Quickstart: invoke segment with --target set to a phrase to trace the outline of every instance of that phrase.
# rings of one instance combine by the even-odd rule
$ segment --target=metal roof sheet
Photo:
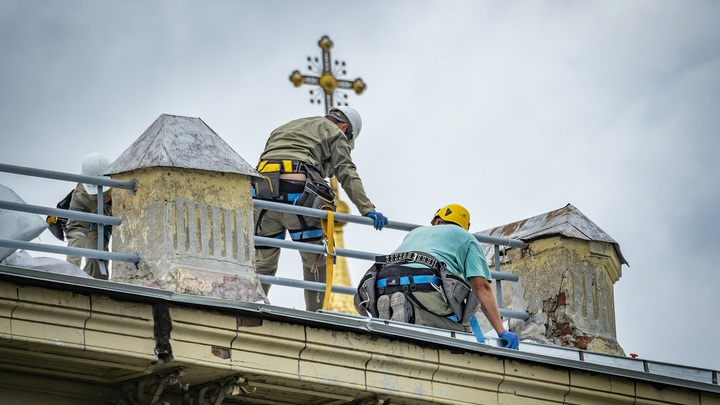
[[[162,114],[139,138],[112,163],[105,173],[109,175],[126,172],[149,167],[173,167],[231,173],[236,173],[256,177],[261,177],[259,173],[238,154],[204,122],[198,118]]]

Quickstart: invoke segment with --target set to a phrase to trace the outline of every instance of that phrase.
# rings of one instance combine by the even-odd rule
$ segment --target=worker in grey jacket
[[[67,222],[67,231],[68,247],[84,248],[98,250],[98,228],[96,224],[70,218]],[[72,195],[69,210],[98,214],[97,196],[99,187],[93,184],[78,183]],[[86,156],[83,162],[81,174],[88,176],[101,176],[110,164],[109,158],[96,152]],[[108,279],[109,272],[102,273],[97,259],[86,258],[86,263],[83,270],[92,277],[102,279]],[[112,215],[111,196],[111,188],[103,193],[103,215]],[[103,237],[104,250],[107,251],[111,232],[111,226],[104,226]],[[76,266],[81,267],[83,257],[68,255],[67,260]],[[105,263],[107,270],[107,261]]]
[[[327,116],[310,117],[294,120],[274,130],[269,137],[257,168],[264,178],[253,184],[254,197],[279,202],[320,209],[335,210],[333,190],[325,179],[335,176],[349,198],[363,216],[373,218],[375,229],[380,230],[388,223],[387,218],[377,211],[367,196],[351,156],[351,151],[361,131],[362,122],[358,113],[350,107],[333,107]],[[320,219],[293,214],[255,209],[255,235],[283,239],[287,229],[293,240],[315,244],[323,244],[323,233]],[[255,251],[255,266],[257,274],[274,276],[277,271],[280,249],[274,247],[258,246]],[[300,251],[303,264],[303,278],[308,281],[325,282],[325,255]],[[305,290],[306,309],[313,312],[322,307],[324,293]],[[270,285],[264,284],[263,288],[268,292]]]

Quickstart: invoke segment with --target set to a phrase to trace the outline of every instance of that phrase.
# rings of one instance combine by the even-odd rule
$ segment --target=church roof
[[[621,251],[618,243],[573,205],[567,203],[565,207],[512,223],[487,230],[477,233],[485,235],[527,241],[545,236],[558,235],[592,241],[600,241],[612,244],[622,264],[628,264]]]
[[[204,122],[199,118],[162,114],[136,141],[115,160],[106,171],[106,175],[121,173],[149,167],[173,167],[242,174],[255,177],[260,177],[259,173],[238,154]]]

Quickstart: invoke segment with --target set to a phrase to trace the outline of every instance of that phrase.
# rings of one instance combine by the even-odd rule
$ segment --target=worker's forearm
[[[497,304],[493,295],[492,290],[481,289],[480,291],[476,291],[476,293],[480,299],[481,303],[481,308],[485,316],[498,334],[505,331],[502,322]]]

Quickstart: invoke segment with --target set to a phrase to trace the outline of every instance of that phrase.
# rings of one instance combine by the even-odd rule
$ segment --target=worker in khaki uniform
[[[91,249],[98,249],[98,225],[75,219],[68,219],[67,224],[67,231],[68,247]],[[69,210],[95,214],[99,213],[97,200],[98,188],[95,184],[78,183],[72,194]],[[98,153],[93,153],[86,156],[82,165],[81,174],[88,176],[101,176],[111,163],[107,157]],[[97,259],[86,258],[86,263],[82,270],[94,278],[108,279],[108,273],[102,274],[99,264]],[[111,188],[103,193],[103,214],[108,216],[112,215],[111,194]],[[111,226],[104,226],[103,239],[104,250],[107,251],[111,232]],[[66,260],[80,268],[83,257],[68,255]],[[107,270],[107,261],[104,262]]]
[[[378,231],[387,225],[388,219],[377,211],[367,196],[351,156],[351,151],[361,131],[362,122],[358,113],[350,107],[333,107],[326,116],[296,119],[272,131],[256,169],[264,176],[261,180],[256,180],[253,185],[253,198],[263,199],[319,209],[335,210],[333,190],[325,179],[335,175],[345,192],[362,215],[374,219],[374,226]],[[282,212],[254,209],[255,235],[283,239],[287,230],[293,240],[321,245],[324,239],[320,219]],[[275,247],[257,246],[255,252],[255,266],[257,274],[274,276],[277,271],[280,249]],[[325,255],[301,251],[304,280],[325,283]],[[313,311],[320,309],[324,300],[324,293],[305,290],[306,310]],[[263,284],[266,295],[271,285]]]
[[[479,306],[500,338],[504,339],[508,348],[518,349],[519,339],[515,333],[505,330],[490,283],[492,279],[483,250],[475,237],[469,233],[470,213],[459,204],[450,204],[436,211],[430,226],[416,228],[408,233],[399,247],[392,254],[376,257],[376,264],[371,267],[361,280],[354,301],[356,309],[362,314],[384,319],[459,331],[473,332],[480,343],[485,341],[475,314]]]

